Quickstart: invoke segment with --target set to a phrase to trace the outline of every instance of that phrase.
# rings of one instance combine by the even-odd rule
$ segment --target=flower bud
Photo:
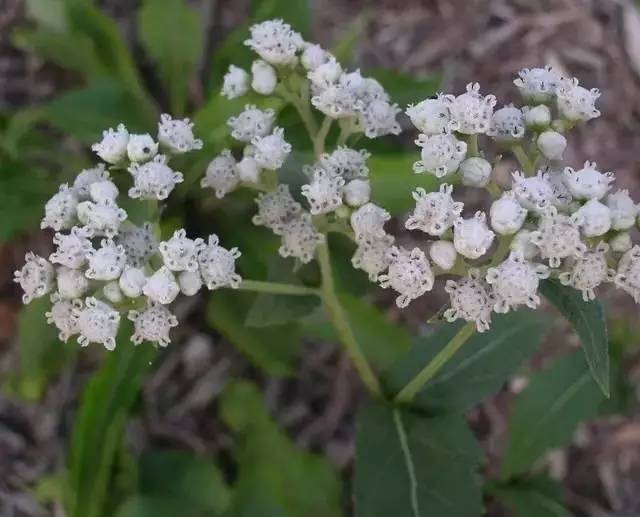
[[[347,204],[352,207],[358,207],[363,205],[369,201],[371,190],[369,181],[364,179],[355,179],[344,185],[343,192],[344,198]]]
[[[187,296],[193,296],[199,291],[202,286],[202,280],[199,271],[184,271],[178,275],[178,283],[180,287],[180,291]]]
[[[448,271],[453,268],[457,259],[457,253],[454,245],[450,241],[442,240],[438,240],[433,242],[429,250],[430,257],[434,264],[444,271]]]
[[[240,181],[247,183],[252,183],[257,184],[260,180],[260,168],[255,160],[251,157],[245,157],[237,163],[236,168]]]
[[[123,299],[123,294],[121,290],[117,281],[113,281],[106,284],[103,288],[103,293],[106,299],[111,302],[115,304],[120,303]]]
[[[537,139],[537,145],[544,157],[550,160],[562,160],[564,151],[565,151],[567,144],[567,140],[562,134],[555,131],[545,131],[539,135]]]
[[[158,145],[149,134],[132,134],[129,138],[127,146],[127,154],[130,161],[135,162],[145,162],[156,156],[158,149]]]
[[[277,76],[274,68],[264,61],[260,60],[257,60],[253,62],[251,69],[252,77],[251,87],[258,93],[264,95],[270,95],[275,89],[277,82]]]
[[[609,242],[612,251],[618,253],[624,253],[632,248],[632,241],[629,232],[622,232],[615,235]]]
[[[249,74],[244,70],[231,64],[228,71],[225,75],[223,81],[223,86],[220,94],[230,100],[246,94],[249,88]]]
[[[315,44],[311,44],[306,46],[300,58],[301,64],[308,70],[314,70],[328,61],[330,54],[319,45]]]
[[[124,295],[131,298],[136,298],[141,295],[147,280],[144,272],[142,269],[134,267],[126,266],[119,279],[119,287]]]
[[[477,187],[483,187],[489,184],[492,167],[488,161],[479,157],[469,157],[460,164],[459,171],[461,175],[462,184],[466,186]]]
[[[532,107],[527,107],[523,108],[525,125],[529,128],[536,129],[542,129],[548,127],[551,121],[551,112],[548,106],[542,104]]]

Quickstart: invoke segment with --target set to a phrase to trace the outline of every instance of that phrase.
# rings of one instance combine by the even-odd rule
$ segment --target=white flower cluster
[[[130,198],[164,200],[183,177],[167,165],[170,156],[201,148],[203,143],[194,137],[190,120],[175,120],[164,114],[158,126],[157,142],[149,135],[131,135],[122,124],[104,132],[102,140],[91,147],[110,167],[103,163],[79,173],[72,186],[65,185],[46,203],[41,228],[53,228],[55,250],[47,259],[28,252],[25,258],[25,265],[14,275],[23,290],[24,303],[51,293],[51,308],[46,314],[47,321],[57,327],[60,339],[66,341],[74,335],[82,346],[97,342],[110,350],[114,349],[122,313],[135,323],[131,341],[136,344],[146,340],[164,347],[170,342],[169,331],[179,323],[167,306],[181,293],[190,296],[196,294],[203,284],[209,289],[239,286],[241,279],[235,271],[235,261],[240,254],[236,248],[228,250],[220,246],[216,235],[211,235],[206,243],[201,239],[189,239],[184,230],[177,230],[169,240],[158,242],[156,225],[149,221],[137,226],[127,220],[128,213],[118,205],[119,190],[115,182],[125,182],[129,170],[133,186],[127,190]]]

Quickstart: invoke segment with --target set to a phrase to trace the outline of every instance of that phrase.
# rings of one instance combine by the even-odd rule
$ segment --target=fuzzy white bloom
[[[110,164],[117,164],[123,161],[127,154],[127,148],[130,136],[127,130],[123,124],[119,124],[116,129],[110,128],[103,132],[103,137],[101,141],[93,144],[91,148],[101,159]]]
[[[137,345],[145,341],[157,344],[162,347],[166,347],[171,341],[169,336],[171,328],[178,326],[178,319],[165,307],[151,301],[143,310],[139,311],[133,310],[128,312],[128,319],[134,323],[134,332],[130,340]]]
[[[524,305],[535,309],[541,301],[537,293],[540,279],[549,277],[549,268],[545,265],[528,262],[519,252],[511,252],[508,258],[498,266],[489,268],[486,275],[486,280],[492,287],[495,298],[494,311],[498,313],[505,313],[514,308]]]
[[[89,187],[90,198],[94,202],[103,205],[115,205],[119,192],[117,187],[111,180],[94,181]]]
[[[328,213],[333,211],[342,205],[342,188],[346,181],[340,176],[335,176],[320,167],[314,169],[312,181],[302,186],[301,191],[302,195],[307,198],[310,206],[310,212],[314,215]]]
[[[457,281],[449,280],[446,282],[445,291],[449,294],[450,298],[451,307],[442,314],[447,321],[451,322],[461,319],[468,322],[474,322],[479,333],[490,329],[491,315],[495,301],[490,289],[487,285],[480,277],[479,271],[475,269],[470,269],[468,277]]]
[[[564,172],[566,185],[573,196],[578,199],[602,199],[609,190],[611,184],[615,179],[614,173],[609,172],[603,173],[597,170],[597,163],[586,161],[582,169],[576,170],[570,167],[565,167]]]
[[[238,116],[228,118],[227,125],[231,130],[232,137],[242,142],[249,143],[256,137],[263,137],[269,134],[272,130],[275,119],[275,114],[274,110],[269,108],[264,110],[259,109],[254,105],[245,105],[244,109]]]
[[[365,240],[382,238],[385,234],[384,227],[385,223],[390,220],[391,216],[387,211],[373,203],[369,202],[359,208],[352,213],[350,219],[351,226],[354,232],[355,238],[357,242],[361,242]]]
[[[586,251],[587,247],[581,240],[579,226],[582,221],[580,215],[576,214],[569,216],[564,214],[560,214],[555,207],[550,206],[545,212],[540,219],[538,229],[530,233],[530,240],[540,249],[540,256],[544,259],[549,259],[549,265],[554,268],[559,267],[562,259],[570,257],[578,258]]]
[[[539,249],[533,241],[532,236],[533,232],[529,230],[523,229],[515,234],[510,244],[510,250],[518,253],[523,256],[524,259],[531,260],[537,256],[539,252]]]
[[[522,108],[522,113],[523,111],[525,125],[529,128],[538,130],[548,127],[551,121],[551,112],[548,106],[543,104],[535,106],[526,106]]]
[[[421,160],[416,162],[413,167],[414,173],[422,173],[426,172],[434,175],[439,178],[449,175],[456,171],[465,157],[467,149],[467,144],[459,140],[452,134],[440,134],[429,136],[420,134],[415,142],[417,146],[421,147]]]
[[[640,303],[640,246],[634,245],[631,249],[624,253],[618,264],[616,274],[614,279],[617,286],[622,289],[633,297],[636,303]]]
[[[551,66],[548,65],[543,68],[535,68],[531,69],[525,68],[520,71],[518,75],[519,77],[514,80],[514,84],[519,90],[524,99],[530,102],[541,103],[545,103],[551,101],[556,94],[556,90],[561,79],[560,76]]]
[[[595,237],[602,236],[610,230],[612,225],[612,221],[611,212],[608,206],[595,199],[591,199],[576,211],[575,215],[581,219],[580,225],[582,229],[582,233],[587,237]]]
[[[387,274],[378,275],[380,287],[393,289],[400,294],[396,299],[396,305],[401,308],[406,307],[412,300],[417,298],[433,288],[434,276],[428,261],[423,251],[416,247],[412,251],[394,246],[388,252],[390,262]]]
[[[368,274],[370,281],[376,282],[380,274],[387,269],[390,263],[388,252],[394,241],[394,237],[386,234],[380,237],[375,237],[361,240],[351,260],[353,267],[362,270]]]
[[[345,146],[338,146],[331,154],[325,153],[320,157],[320,163],[326,170],[335,175],[339,175],[343,177],[348,181],[358,178],[368,177],[369,171],[366,162],[371,155],[368,151],[351,149]]]
[[[429,256],[434,264],[444,271],[448,271],[453,268],[457,260],[457,252],[453,243],[445,240],[436,240],[438,241],[433,241],[429,249]]]
[[[580,291],[584,301],[594,300],[595,296],[595,288],[607,281],[612,281],[615,275],[615,271],[608,268],[606,254],[609,249],[609,245],[601,241],[595,248],[587,251],[581,256],[574,260],[570,271],[563,272],[559,275],[559,279],[563,285],[568,285]]]
[[[178,276],[178,283],[180,287],[180,291],[187,296],[193,296],[199,291],[203,284],[201,276],[198,271],[182,271]]]
[[[434,135],[448,132],[451,127],[451,114],[449,108],[453,96],[444,96],[441,92],[435,98],[426,99],[414,105],[409,105],[405,112],[415,127],[422,133],[426,135]]]
[[[200,184],[202,188],[209,188],[213,189],[217,198],[222,198],[237,187],[240,182],[236,161],[232,155],[230,150],[224,149],[220,154],[211,161],[207,167],[205,175],[201,180]]]
[[[509,104],[495,111],[492,116],[490,126],[486,133],[492,137],[499,141],[507,142],[521,139],[525,133],[525,125],[523,112],[512,104]]]
[[[81,267],[86,262],[87,254],[92,249],[92,245],[87,230],[83,228],[73,227],[69,234],[56,233],[53,238],[53,242],[57,247],[56,251],[50,255],[49,259],[52,263],[56,263],[71,268],[76,269]]]
[[[198,254],[198,263],[203,282],[209,290],[225,287],[238,288],[242,279],[235,271],[235,260],[241,256],[240,251],[234,247],[229,250],[219,245],[219,240],[217,236],[213,234],[209,236],[207,244]]]
[[[548,180],[548,174],[541,171],[537,172],[536,176],[528,177],[518,171],[512,172],[513,186],[513,191],[519,203],[525,208],[539,214],[543,213],[547,207],[551,205],[554,199],[554,194],[553,189]]]
[[[358,124],[367,138],[375,138],[390,134],[397,135],[401,132],[401,128],[396,119],[397,114],[402,111],[396,104],[392,104],[382,99],[374,99],[359,111],[358,120]]]
[[[558,109],[561,115],[566,119],[572,121],[586,121],[600,116],[600,111],[596,109],[595,102],[600,96],[599,90],[595,88],[588,90],[578,84],[578,80],[575,78],[561,80],[556,91]]]
[[[494,232],[489,229],[486,222],[486,214],[478,210],[472,218],[465,219],[461,217],[457,218],[454,222],[454,245],[458,253],[472,260],[480,257],[486,253],[490,247],[493,241],[495,236]]]
[[[158,247],[164,263],[171,271],[197,271],[198,267],[197,257],[199,253],[205,246],[203,239],[197,238],[194,240],[186,237],[186,230],[180,229],[175,231],[171,238],[167,241],[160,242]]]
[[[120,322],[120,314],[109,305],[92,297],[88,297],[82,307],[73,307],[72,316],[76,323],[79,336],[78,343],[84,347],[91,343],[96,343],[101,344],[108,350],[114,350],[116,344],[115,340]]]
[[[126,262],[125,251],[123,245],[116,245],[112,239],[102,239],[100,248],[96,250],[92,249],[87,252],[88,268],[85,272],[85,276],[90,279],[106,281],[118,279],[123,270]]]
[[[174,119],[168,114],[162,114],[158,127],[158,139],[159,143],[171,152],[176,154],[188,152],[189,151],[202,149],[203,145],[202,140],[195,138],[193,132],[193,128],[194,124],[188,118],[182,119]]]
[[[83,271],[62,266],[56,269],[56,274],[57,292],[60,298],[73,300],[72,299],[81,298],[87,291],[89,287],[89,282]]]
[[[469,83],[466,87],[466,92],[454,98],[449,98],[451,117],[451,129],[464,134],[472,134],[485,133],[489,130],[494,107],[496,103],[496,97],[493,95],[484,96],[480,94],[480,85],[477,83]]]
[[[73,190],[76,197],[79,201],[88,200],[91,198],[90,191],[91,186],[93,183],[105,181],[110,179],[109,172],[105,168],[105,164],[98,164],[97,166],[82,170],[76,177],[73,184]]]
[[[438,192],[431,192],[427,193],[423,188],[417,188],[412,195],[416,202],[416,206],[411,216],[409,216],[404,226],[410,230],[420,230],[431,235],[440,236],[451,227],[463,210],[463,203],[454,201],[452,196],[453,186],[446,184],[441,184]]]
[[[124,269],[119,279],[119,285],[120,289],[125,296],[132,298],[136,298],[142,295],[143,289],[146,284],[147,279],[143,269],[127,265]]]
[[[517,200],[513,191],[505,191],[501,197],[493,202],[490,209],[490,214],[491,226],[494,231],[501,235],[510,235],[516,233],[523,225],[527,215],[527,210],[521,206]]]
[[[330,53],[325,50],[319,45],[306,43],[300,59],[300,61],[303,67],[308,70],[314,70],[331,59],[332,57]]]
[[[51,228],[57,231],[71,228],[77,220],[76,213],[76,209],[78,204],[78,200],[73,189],[70,189],[66,183],[59,187],[59,191],[45,203],[45,215],[41,222],[40,228]]]
[[[179,293],[180,289],[173,273],[165,266],[163,266],[148,278],[143,288],[143,294],[153,301],[164,305],[169,304],[175,300]]]
[[[106,284],[105,284],[102,290],[104,296],[106,300],[114,304],[117,304],[123,301],[124,296],[121,290],[117,281],[112,281]]]
[[[628,190],[618,190],[614,193],[610,193],[605,200],[605,204],[609,207],[612,221],[612,229],[617,230],[626,230],[630,228],[634,225],[638,212],[638,207],[630,197]]]
[[[293,257],[299,260],[303,263],[309,263],[313,258],[316,247],[324,241],[324,236],[316,230],[313,224],[309,213],[303,212],[293,219],[287,222],[282,231],[282,241],[278,251],[282,257]]]
[[[253,50],[263,59],[269,63],[276,65],[293,65],[297,62],[296,52],[304,47],[304,42],[300,34],[292,30],[291,26],[279,19],[261,22],[250,27],[251,38],[246,40],[244,44]]]
[[[144,164],[132,163],[129,170],[134,180],[134,186],[127,191],[130,198],[137,199],[151,199],[162,200],[166,199],[178,183],[182,183],[184,179],[181,172],[173,171],[167,164],[166,156],[162,155],[156,155],[152,160]]]
[[[627,232],[622,232],[617,234],[609,240],[609,244],[612,251],[616,253],[624,253],[632,248],[633,244],[630,234]]]
[[[82,305],[80,300],[76,300],[72,301],[61,298],[54,293],[51,297],[52,306],[50,310],[45,313],[46,320],[48,324],[54,324],[59,332],[58,337],[62,342],[67,342],[70,337],[77,334],[79,331],[77,319],[73,317],[73,313],[74,309],[79,309]]]
[[[20,285],[23,291],[22,300],[24,304],[30,303],[33,299],[41,297],[50,292],[54,286],[55,271],[53,266],[45,259],[30,252],[25,255],[25,263],[22,268],[14,272],[14,281]]]
[[[295,201],[291,194],[288,186],[284,184],[279,184],[276,190],[270,192],[258,194],[256,201],[258,208],[258,213],[252,217],[253,224],[270,228],[277,235],[281,235],[288,221],[297,216],[301,209],[301,205]]]
[[[154,235],[152,223],[146,222],[140,227],[134,225],[129,222],[122,225],[119,233],[116,238],[116,242],[124,247],[127,264],[135,267],[142,268],[157,251],[158,247],[158,241]]]
[[[275,69],[265,61],[261,60],[257,60],[252,63],[251,69],[252,77],[251,86],[254,91],[262,95],[271,95],[275,89],[277,84],[277,75]]]
[[[234,65],[230,65],[228,70],[223,79],[223,86],[220,94],[230,100],[231,100],[244,95],[248,92],[249,88],[250,76],[245,70]]]
[[[292,147],[284,138],[284,129],[277,127],[270,134],[263,137],[257,136],[253,138],[251,143],[255,148],[255,153],[254,158],[260,167],[269,170],[276,170],[281,167],[291,151]]]
[[[238,174],[239,181],[246,183],[257,184],[260,182],[260,176],[261,170],[254,158],[248,156],[244,156],[236,165],[236,169]]]
[[[121,223],[127,218],[127,214],[125,210],[112,203],[108,205],[104,204],[95,203],[91,201],[85,201],[78,204],[77,211],[78,220],[83,224],[86,231],[89,236],[98,236],[105,235],[110,238],[114,237],[118,233]]]
[[[127,156],[131,162],[145,162],[154,157],[157,153],[159,144],[148,134],[130,134],[127,146]]]
[[[356,113],[356,98],[353,92],[349,88],[342,84],[338,84],[329,86],[318,91],[311,97],[311,104],[318,110],[328,117],[335,119],[339,119],[349,117],[353,117]]]
[[[490,181],[492,169],[491,163],[483,158],[477,157],[471,157],[466,159],[460,164],[459,168],[462,184],[466,186],[477,187],[485,187]]]
[[[371,187],[368,179],[354,179],[346,184],[343,189],[343,195],[345,203],[348,205],[355,208],[363,205],[369,202],[371,194]]]
[[[573,200],[573,197],[566,184],[565,179],[564,171],[554,171],[552,170],[547,173],[547,180],[552,189],[553,195],[551,202],[551,204],[560,210],[565,210],[569,208]]]
[[[318,92],[331,86],[337,84],[343,72],[342,67],[333,56],[326,61],[307,73],[307,77],[311,83],[311,86]]]
[[[562,160],[564,151],[565,151],[567,144],[566,138],[559,132],[549,130],[541,133],[538,137],[536,142],[540,151],[544,157],[550,160]]]

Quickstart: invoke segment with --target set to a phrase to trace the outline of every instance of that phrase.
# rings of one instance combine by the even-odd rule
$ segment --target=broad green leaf
[[[67,29],[67,23],[64,8],[64,0],[26,0],[25,4],[27,17],[43,27],[59,31],[63,31]]]
[[[115,517],[174,517],[178,516],[199,517],[215,517],[222,514],[213,513],[209,510],[193,507],[183,500],[159,495],[150,496],[148,495],[135,494],[127,499],[115,513]]]
[[[325,458],[298,449],[280,429],[266,411],[261,394],[253,384],[237,380],[227,387],[221,399],[220,411],[223,419],[236,436],[235,457],[237,461],[238,474],[233,487],[232,515],[241,515],[245,517],[263,517],[267,516],[290,517],[338,517],[341,513],[339,478]]]
[[[439,79],[433,77],[421,78],[414,77],[406,73],[384,69],[366,70],[366,75],[370,76],[378,80],[389,94],[392,101],[398,104],[403,109],[409,104],[418,102],[430,97],[436,93],[440,84]]]
[[[580,292],[572,288],[561,285],[557,280],[550,279],[542,282],[540,289],[542,293],[560,312],[573,326],[581,340],[583,351],[591,373],[605,396],[610,396],[610,372],[609,349],[605,311],[600,302],[596,300],[585,302],[582,298]]]
[[[309,0],[297,0],[293,2],[289,0],[253,0],[252,4],[253,10],[252,18],[255,22],[259,22],[272,19],[282,19],[287,23],[291,25],[293,30],[300,33],[304,36],[309,36],[311,31],[311,8]]]
[[[204,41],[204,29],[202,21],[197,12],[187,5],[184,0],[145,0],[139,14],[140,37],[145,49],[157,65],[159,74],[169,94],[170,104],[172,113],[177,116],[184,113],[187,101],[189,80],[195,73]],[[180,30],[166,30],[171,26],[180,28]]]
[[[482,509],[478,470],[481,462],[481,451],[462,416],[452,415],[430,417],[380,404],[374,403],[364,409],[358,418],[354,491],[355,517],[429,517],[433,516],[468,517],[481,515]]]
[[[527,388],[516,399],[508,425],[508,441],[502,469],[503,477],[507,478],[524,472],[547,451],[554,448],[566,446],[569,442],[577,425],[582,421],[595,416],[604,398],[591,376],[582,355],[578,353],[573,353],[555,362],[549,369],[533,375]]]
[[[568,517],[569,513],[562,503],[562,491],[561,486],[551,479],[545,476],[536,476],[493,488],[491,492],[501,503],[511,510],[516,517]]]
[[[425,386],[416,396],[415,404],[430,409],[463,411],[499,390],[504,383],[522,364],[528,358],[534,354],[548,331],[548,321],[542,314],[529,311],[521,311],[504,315],[494,315],[490,330],[483,333],[475,333],[471,337],[453,357]],[[410,381],[437,353],[441,351],[462,326],[461,322],[453,325],[446,324],[432,336],[419,339],[410,352],[396,364],[389,374],[387,384],[391,392],[396,393]]]
[[[250,309],[245,322],[248,327],[266,327],[276,325],[280,325],[296,321],[300,318],[307,315],[316,309],[320,305],[320,300],[316,295],[305,296],[277,295],[266,293],[259,293],[256,297]]]

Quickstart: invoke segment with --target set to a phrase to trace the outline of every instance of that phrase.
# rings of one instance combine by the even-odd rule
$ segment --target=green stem
[[[314,154],[318,159],[323,152],[324,154],[325,145],[325,141],[332,124],[333,119],[325,116],[325,117],[319,130],[312,140],[313,140]]]
[[[272,282],[249,280],[243,280],[238,289],[249,291],[266,293],[303,296],[306,295],[312,295],[321,296],[321,292],[320,289],[310,287]]]
[[[291,104],[295,108],[299,115],[311,140],[313,142],[318,130],[317,124],[314,118],[310,108],[308,92],[308,84],[305,86],[301,86],[301,95],[290,92],[284,85],[277,88],[277,91],[283,99]]]
[[[521,145],[516,145],[512,147],[512,151],[518,162],[524,174],[528,175],[532,173],[532,165],[525,151]]]
[[[473,135],[469,135],[467,142],[468,142],[468,155],[472,157],[476,157],[480,156],[478,144],[478,135],[476,134],[471,134]]]
[[[372,395],[381,396],[381,388],[378,380],[367,360],[352,330],[346,315],[335,290],[328,246],[325,242],[319,246],[317,256],[322,276],[322,298],[331,321],[362,380]]]
[[[473,334],[475,330],[475,323],[469,322],[462,327],[461,329],[437,355],[396,395],[394,401],[398,403],[408,403],[412,401],[414,397],[423,387],[453,356]]]

